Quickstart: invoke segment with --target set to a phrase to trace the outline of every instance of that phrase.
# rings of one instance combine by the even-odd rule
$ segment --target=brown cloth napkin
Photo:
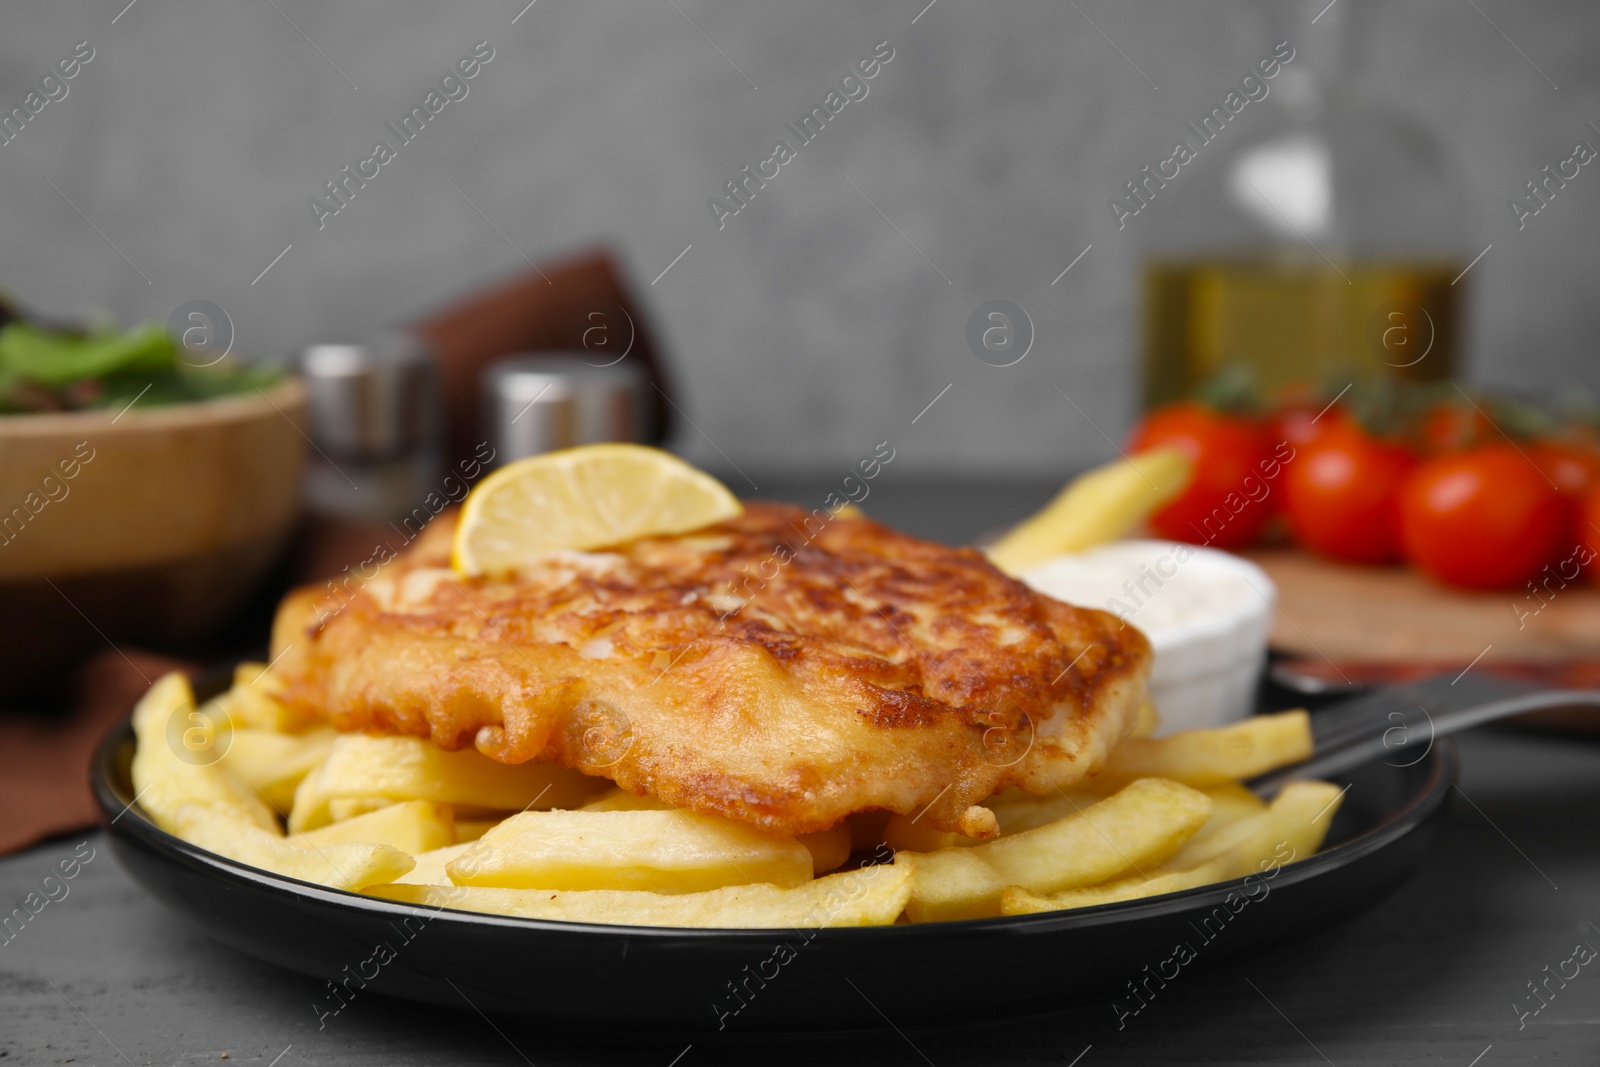
[[[597,359],[612,359],[623,350],[642,363],[654,385],[652,394],[658,442],[670,428],[672,411],[660,353],[641,308],[632,298],[608,249],[585,250],[473,292],[412,324],[438,355],[446,425],[445,461],[452,466],[471,455],[481,439],[479,377],[484,367],[504,356],[557,350],[594,353]],[[193,662],[141,651],[121,642],[96,654],[76,670],[70,715],[55,719],[0,714],[0,856],[19,850],[46,838],[93,825],[96,811],[86,779],[95,746],[158,676],[174,669],[193,670]],[[369,557],[379,540],[400,548],[393,530],[381,524],[348,523],[324,519],[307,520],[298,539],[293,578],[296,583],[317,582]]]

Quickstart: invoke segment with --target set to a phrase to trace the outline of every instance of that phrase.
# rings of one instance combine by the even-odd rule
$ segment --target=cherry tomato
[[[1600,582],[1600,541],[1600,488],[1597,488],[1587,500],[1579,520],[1579,535],[1585,551],[1579,553],[1578,559],[1596,582]]]
[[[1323,402],[1317,403],[1295,400],[1280,404],[1269,417],[1265,429],[1268,443],[1272,445],[1286,444],[1285,455],[1297,455],[1327,431],[1348,417],[1340,407]],[[1286,521],[1283,517],[1286,507],[1285,493],[1275,492],[1267,503],[1274,514],[1274,519],[1267,529],[1268,540],[1278,540],[1287,530]]]
[[[1439,581],[1470,588],[1505,588],[1522,586],[1572,545],[1574,510],[1572,502],[1551,484],[1535,465],[1509,445],[1488,445],[1429,460],[1416,469],[1402,490],[1400,501],[1402,539],[1408,560]]]
[[[1347,419],[1342,410],[1336,405],[1294,402],[1283,406],[1273,413],[1268,426],[1268,433],[1271,443],[1286,441],[1298,452],[1313,443],[1318,437]]]
[[[1346,420],[1319,435],[1286,466],[1284,488],[1289,524],[1297,541],[1311,550],[1336,559],[1367,563],[1388,563],[1401,559],[1399,497],[1402,485],[1418,462],[1410,450],[1369,435],[1357,422]]]
[[[1584,444],[1553,439],[1534,442],[1525,449],[1530,459],[1558,489],[1581,505],[1600,484],[1600,452]]]
[[[1423,416],[1416,428],[1415,437],[1418,448],[1426,455],[1441,455],[1462,450],[1496,438],[1496,431],[1487,416],[1471,405],[1461,401],[1446,401],[1434,405]]]
[[[1149,525],[1162,537],[1225,548],[1241,547],[1253,542],[1270,516],[1271,483],[1282,467],[1283,454],[1292,455],[1289,445],[1280,445],[1276,453],[1259,425],[1249,419],[1222,413],[1192,402],[1182,402],[1151,411],[1135,430],[1129,444],[1130,452],[1168,446],[1184,450],[1195,464],[1194,480],[1181,494],[1153,514]]]

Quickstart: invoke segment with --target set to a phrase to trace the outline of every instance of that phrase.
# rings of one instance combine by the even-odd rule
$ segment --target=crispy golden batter
[[[629,790],[787,835],[822,830],[857,811],[918,812],[931,827],[988,837],[994,816],[978,803],[1006,785],[1041,793],[1078,781],[1133,727],[1152,656],[1144,636],[1105,613],[1055,602],[1000,574],[976,552],[917,540],[872,521],[758,502],[736,519],[689,535],[644,540],[606,552],[557,554],[509,579],[465,578],[447,569],[451,516],[441,517],[418,544],[343,604],[308,589],[292,594],[279,612],[273,649],[293,703],[326,716],[339,727],[426,736],[448,749],[472,744],[500,761],[551,760],[610,778]]]

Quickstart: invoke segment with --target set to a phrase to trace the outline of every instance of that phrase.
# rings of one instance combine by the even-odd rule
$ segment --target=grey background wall
[[[1135,413],[1138,244],[1115,228],[1106,199],[1272,44],[1266,6],[1304,55],[1316,56],[1324,3],[1005,2],[809,2],[493,0],[432,4],[416,0],[135,0],[65,0],[0,8],[0,105],[9,112],[79,40],[91,43],[95,59],[0,152],[0,286],[40,309],[162,319],[186,299],[207,298],[229,310],[243,351],[280,359],[308,341],[352,337],[434,306],[475,283],[601,239],[616,246],[674,358],[691,420],[680,447],[712,467],[807,470],[851,462],[885,437],[898,445],[900,470],[1031,476],[1104,458]],[[1600,379],[1592,350],[1600,313],[1596,226],[1600,176],[1584,170],[1538,224],[1518,233],[1505,201],[1600,122],[1600,5],[1573,0],[1416,0],[1377,9],[1360,68],[1363,90],[1392,100],[1440,131],[1469,194],[1467,227],[1493,249],[1473,270],[1466,376],[1536,390]],[[773,142],[883,39],[896,55],[855,102],[720,231],[706,203],[741,166],[767,158]],[[372,147],[480,39],[496,50],[464,99],[450,104],[320,231],[306,201]],[[1039,335],[1030,357],[1005,371],[979,363],[963,341],[968,314],[994,296],[1022,304]],[[1095,247],[1054,287],[1050,282],[1089,243]]]

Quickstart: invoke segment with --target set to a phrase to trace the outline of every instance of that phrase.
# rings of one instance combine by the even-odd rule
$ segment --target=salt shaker
[[[482,377],[483,424],[497,464],[556,449],[603,442],[643,442],[651,440],[650,409],[646,401],[648,381],[641,365],[625,361],[605,365],[593,363],[582,353],[553,353],[536,356],[515,356],[487,367]]]
[[[387,521],[409,513],[436,487],[440,479],[440,400],[433,354],[420,340],[409,334],[396,332],[359,344],[319,344],[308,347],[301,357],[301,369],[309,394],[313,450],[308,462],[305,488],[308,505],[314,512],[339,518]]]

